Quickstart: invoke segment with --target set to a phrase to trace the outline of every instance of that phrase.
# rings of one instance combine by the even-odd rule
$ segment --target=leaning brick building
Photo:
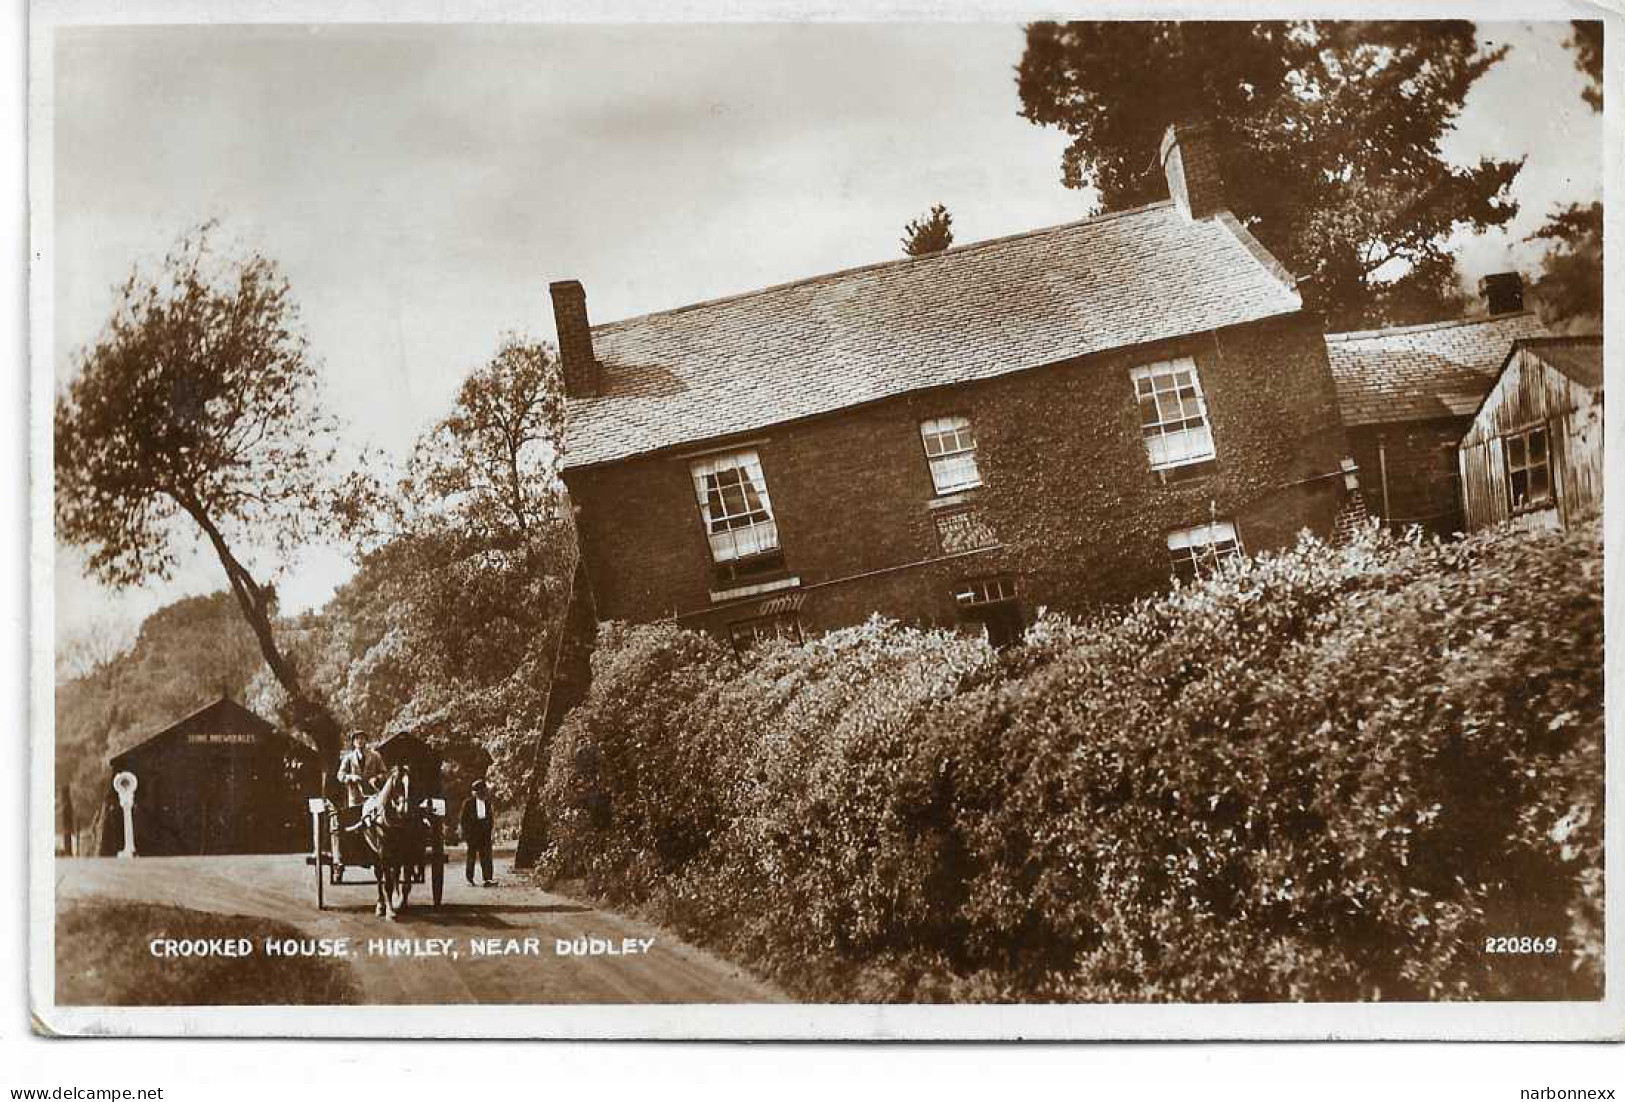
[[[1229,554],[1286,546],[1304,529],[1328,534],[1345,499],[1344,436],[1320,323],[1306,311],[1291,277],[1228,211],[1205,130],[1171,128],[1161,150],[1172,198],[1142,208],[601,325],[589,321],[585,289],[571,281],[551,286],[568,399],[563,476],[578,512],[583,584],[599,620],[673,620],[744,644],[762,635],[817,632],[882,614],[912,623],[983,625],[997,641],[1014,635],[1040,605],[1079,610],[1140,595]]]
[[[1305,310],[1292,278],[1229,211],[1206,132],[1178,127],[1161,144],[1171,198],[1142,208],[604,324],[591,323],[585,289],[573,280],[551,286],[567,398],[563,477],[577,511],[580,553],[538,754],[586,690],[592,631],[597,620],[674,621],[744,646],[763,636],[814,634],[882,614],[908,623],[985,630],[996,644],[1014,638],[1041,606],[1079,612],[1143,595],[1234,553],[1285,547],[1305,529],[1329,536],[1358,504],[1321,321]],[[546,846],[546,813],[534,796],[527,805],[515,862],[528,866]]]

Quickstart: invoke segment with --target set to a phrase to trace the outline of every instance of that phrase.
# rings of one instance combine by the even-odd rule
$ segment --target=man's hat
[[[474,789],[484,790],[487,786],[486,782],[483,778],[479,778],[474,780],[471,787]]]

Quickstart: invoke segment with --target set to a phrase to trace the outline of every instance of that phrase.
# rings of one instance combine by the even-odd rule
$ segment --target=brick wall
[[[1373,516],[1383,515],[1396,530],[1413,523],[1442,536],[1463,530],[1456,447],[1472,419],[1463,417],[1359,427],[1348,430],[1351,452],[1359,465],[1362,491]],[[1382,473],[1385,461],[1387,476],[1387,493],[1385,510]]]
[[[566,394],[572,397],[583,397],[597,394],[600,389],[600,366],[595,357],[583,286],[577,280],[550,283],[550,294],[553,304],[557,331],[559,335],[559,351]]]
[[[1081,610],[1151,592],[1168,581],[1166,533],[1217,516],[1236,520],[1249,551],[1287,545],[1303,527],[1330,533],[1342,493],[1337,462],[1346,451],[1320,332],[1311,318],[1293,317],[1061,364],[974,384],[923,392],[737,438],[761,456],[789,574],[801,580],[803,624],[813,632],[859,621],[876,611],[910,622],[948,624],[958,619],[951,586],[962,578],[1005,572],[1018,575],[1025,603]],[[653,456],[568,473],[600,618],[644,621],[668,617],[723,633],[730,621],[753,615],[773,595],[713,606],[709,551],[689,476],[689,456]],[[1219,459],[1215,473],[1187,484],[1165,485],[1148,467],[1129,370],[1139,364],[1180,355],[1193,356],[1206,394]],[[936,534],[933,486],[919,434],[922,419],[962,413],[974,424],[984,487],[966,496],[1001,540],[1002,548],[945,559]]]

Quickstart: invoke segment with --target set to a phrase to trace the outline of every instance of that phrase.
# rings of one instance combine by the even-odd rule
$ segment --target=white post
[[[113,781],[113,786],[118,796],[123,813],[124,845],[117,857],[125,859],[134,858],[136,854],[133,814],[134,796],[139,782],[134,774],[127,771],[118,774]]]

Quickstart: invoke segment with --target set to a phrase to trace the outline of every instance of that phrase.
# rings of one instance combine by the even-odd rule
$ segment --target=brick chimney
[[[1209,125],[1203,121],[1171,124],[1161,142],[1160,154],[1171,197],[1187,220],[1205,219],[1226,208],[1217,142]]]
[[[1513,272],[1503,272],[1484,276],[1479,280],[1478,289],[1490,314],[1496,315],[1523,311],[1523,285],[1520,274]]]
[[[565,392],[568,398],[596,396],[602,390],[603,368],[595,357],[583,286],[577,280],[552,282],[549,288],[554,310],[560,356],[564,378]]]

